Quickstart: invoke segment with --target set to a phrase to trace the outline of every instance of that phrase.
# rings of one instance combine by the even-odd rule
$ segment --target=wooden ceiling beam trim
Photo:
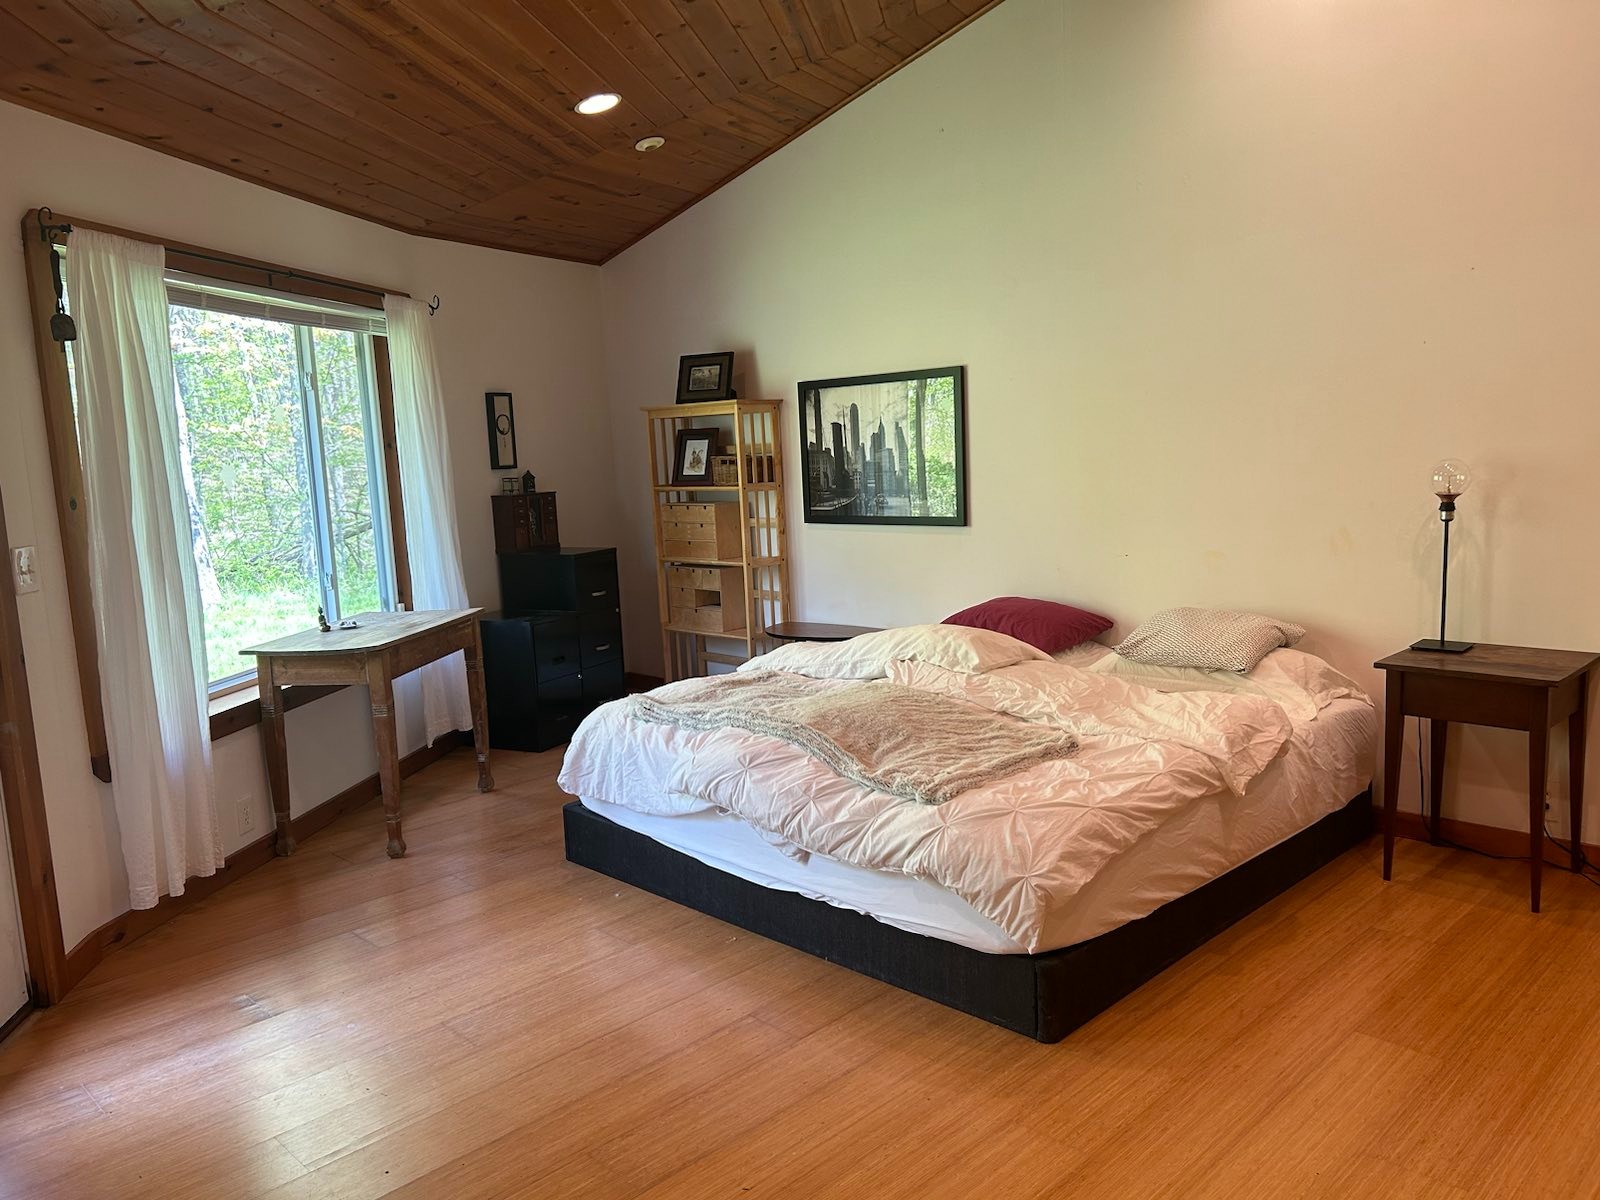
[[[312,129],[337,125],[349,131],[346,141],[357,154],[375,154],[423,179],[436,180],[470,201],[521,178],[509,171],[504,159],[476,149],[460,139],[446,138],[370,99],[353,87],[282,52],[190,0],[143,0],[159,19],[126,33],[104,32],[123,44],[187,73],[201,84],[198,95],[217,88],[259,105],[276,119],[268,124],[285,128],[291,119]],[[99,0],[70,0],[74,8],[106,8]],[[403,134],[394,127],[401,121],[408,127]],[[472,166],[462,162],[468,156],[478,159]]]

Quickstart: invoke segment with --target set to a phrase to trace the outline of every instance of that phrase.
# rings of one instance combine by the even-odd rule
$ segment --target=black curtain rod
[[[344,290],[358,292],[380,297],[387,295],[385,291],[298,272],[291,269],[266,267],[241,260],[189,250],[180,249],[173,252],[192,258],[264,273],[270,281],[273,277],[301,280],[325,284]]]
[[[259,264],[197,251],[180,249],[174,252],[196,259],[261,272],[267,275],[269,281],[275,276],[325,284],[344,290],[364,293],[382,298],[389,294],[381,290],[298,272],[291,269],[264,267]],[[54,213],[48,207],[41,207],[38,216],[42,239],[49,241],[51,232],[72,233],[72,225],[53,222]],[[441,303],[436,293],[427,305],[430,315],[436,313]]]

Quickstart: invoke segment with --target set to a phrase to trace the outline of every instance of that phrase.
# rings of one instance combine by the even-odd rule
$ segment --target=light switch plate
[[[32,545],[12,548],[15,589],[17,594],[36,593],[39,589],[36,560],[36,549]]]

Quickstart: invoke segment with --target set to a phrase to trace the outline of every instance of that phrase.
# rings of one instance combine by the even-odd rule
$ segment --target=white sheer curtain
[[[462,568],[450,467],[444,401],[427,307],[418,301],[387,295],[384,302],[393,386],[397,446],[414,609],[462,609],[469,606]],[[447,731],[472,728],[463,655],[458,653],[420,670],[426,739],[429,744]]]
[[[154,907],[163,890],[181,896],[187,877],[212,875],[224,861],[213,793],[201,602],[182,467],[162,247],[79,228],[71,236],[66,282],[80,337],[74,346],[97,642],[115,802],[133,909]]]

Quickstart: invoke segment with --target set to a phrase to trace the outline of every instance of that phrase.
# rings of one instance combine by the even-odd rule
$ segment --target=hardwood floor
[[[380,808],[372,804],[102,963],[64,1004],[34,1016],[0,1048],[0,1197],[98,1197],[740,1197],[1575,1196],[1600,1194],[1600,1140],[1592,1135],[1600,1079],[1600,889],[1555,872],[1542,916],[1526,912],[1524,867],[1407,843],[1390,885],[1380,883],[1376,840],[1340,860],[1194,954],[1058,1046],[1036,1044],[564,863],[560,842],[558,756],[495,755],[500,791],[479,797],[471,754],[457,753],[407,782],[407,859],[385,858]]]

